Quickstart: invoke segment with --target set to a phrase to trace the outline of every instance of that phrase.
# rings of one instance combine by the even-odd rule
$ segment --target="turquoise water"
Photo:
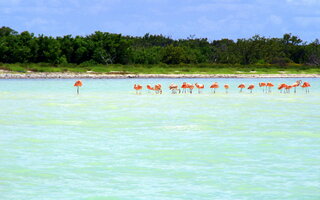
[[[265,94],[257,87],[252,95],[247,91],[240,94],[236,87],[240,82],[256,84],[260,81],[271,81],[276,85],[281,82],[293,83],[296,79],[190,79],[185,81],[203,83],[207,86],[217,80],[220,84],[229,83],[231,87],[229,94],[225,94],[222,87],[213,95],[207,87],[203,93],[171,95],[166,87],[173,82],[181,85],[183,79],[128,79],[126,80],[83,80],[84,85],[78,97],[73,86],[74,80],[0,80],[0,200],[103,200],[107,199],[170,200],[190,199],[205,200],[219,199],[232,200],[237,199],[296,200],[320,200],[320,79],[302,79],[311,83],[310,94],[305,94],[300,87],[297,94],[281,94],[274,88],[272,94]],[[144,90],[141,95],[136,95],[132,87],[135,82],[143,85],[161,83],[165,87],[162,95],[149,94]]]

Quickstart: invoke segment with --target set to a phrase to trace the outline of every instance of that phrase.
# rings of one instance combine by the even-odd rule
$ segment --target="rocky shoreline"
[[[320,78],[320,74],[116,74],[80,73],[41,73],[43,72],[35,73],[37,72],[31,73],[22,73],[2,72],[0,75],[0,79],[117,79],[140,78]]]

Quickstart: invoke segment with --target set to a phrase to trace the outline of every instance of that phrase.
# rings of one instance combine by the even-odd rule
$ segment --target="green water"
[[[222,87],[213,95],[207,87],[202,94],[191,94],[171,95],[166,87],[173,82],[180,84],[185,80],[179,79],[130,79],[128,80],[83,80],[84,84],[78,97],[73,86],[74,80],[0,80],[0,200],[74,200],[163,199],[178,200],[182,199],[211,200],[259,199],[274,200],[316,200],[320,198],[320,79],[303,79],[311,83],[310,94],[305,94],[302,88],[298,88],[298,94],[281,94],[274,88],[272,94],[265,94],[257,87],[252,95],[246,91],[240,94],[236,87],[240,82],[256,84],[260,81],[271,81],[276,85],[281,82],[293,83],[296,79],[200,79],[186,80],[192,83],[203,83],[207,86],[217,80],[221,85],[228,82],[231,87],[229,94],[225,94]],[[163,95],[148,94],[144,89],[141,95],[134,95],[133,83],[139,83],[143,85],[161,83],[165,87]]]

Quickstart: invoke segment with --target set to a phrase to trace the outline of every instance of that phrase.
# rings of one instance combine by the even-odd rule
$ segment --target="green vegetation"
[[[233,65],[229,64],[162,64],[129,64],[125,65],[119,64],[111,64],[107,65],[97,64],[87,65],[65,64],[51,65],[53,64],[44,63],[28,64],[24,63],[6,64],[0,63],[0,69],[18,72],[85,72],[96,73],[119,74],[190,74],[278,74],[282,73],[285,74],[320,74],[320,68],[316,66],[309,66],[298,64],[293,64],[282,66],[267,64],[245,65],[241,65],[237,64]]]
[[[257,35],[247,39],[240,39],[236,41],[225,39],[209,41],[205,38],[191,38],[177,40],[161,35],[153,35],[147,34],[142,37],[125,36],[98,31],[88,36],[74,36],[68,35],[61,37],[55,37],[40,35],[36,36],[26,31],[19,33],[8,27],[1,27],[0,32],[0,68],[11,71],[24,72],[30,71],[39,72],[84,72],[91,71],[101,73],[193,73],[213,74],[234,73],[320,73],[320,44],[319,40],[309,43],[303,42],[299,37],[288,34],[284,34],[282,38],[267,38]]]

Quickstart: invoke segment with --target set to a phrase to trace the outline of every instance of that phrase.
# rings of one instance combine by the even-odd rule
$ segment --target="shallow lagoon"
[[[118,80],[83,80],[84,84],[78,97],[73,86],[74,80],[0,80],[0,198],[13,200],[30,199],[100,200],[105,199],[239,199],[320,199],[320,79],[302,79],[311,82],[310,94],[305,94],[300,87],[297,94],[281,94],[274,88],[272,94],[265,94],[257,87],[252,95],[247,91],[240,93],[236,87],[239,83],[256,84],[260,81],[271,81],[276,85],[281,82],[292,83],[297,79],[185,79],[192,83],[203,83],[207,86],[216,80],[222,85],[227,82],[231,87],[229,94],[225,94],[222,87],[213,95],[207,87],[202,94],[187,94],[171,95],[166,87],[173,82],[181,85],[184,79],[120,79]],[[149,94],[144,90],[142,95],[136,95],[132,87],[135,82],[143,85],[161,83],[164,87],[164,94],[160,95]]]

